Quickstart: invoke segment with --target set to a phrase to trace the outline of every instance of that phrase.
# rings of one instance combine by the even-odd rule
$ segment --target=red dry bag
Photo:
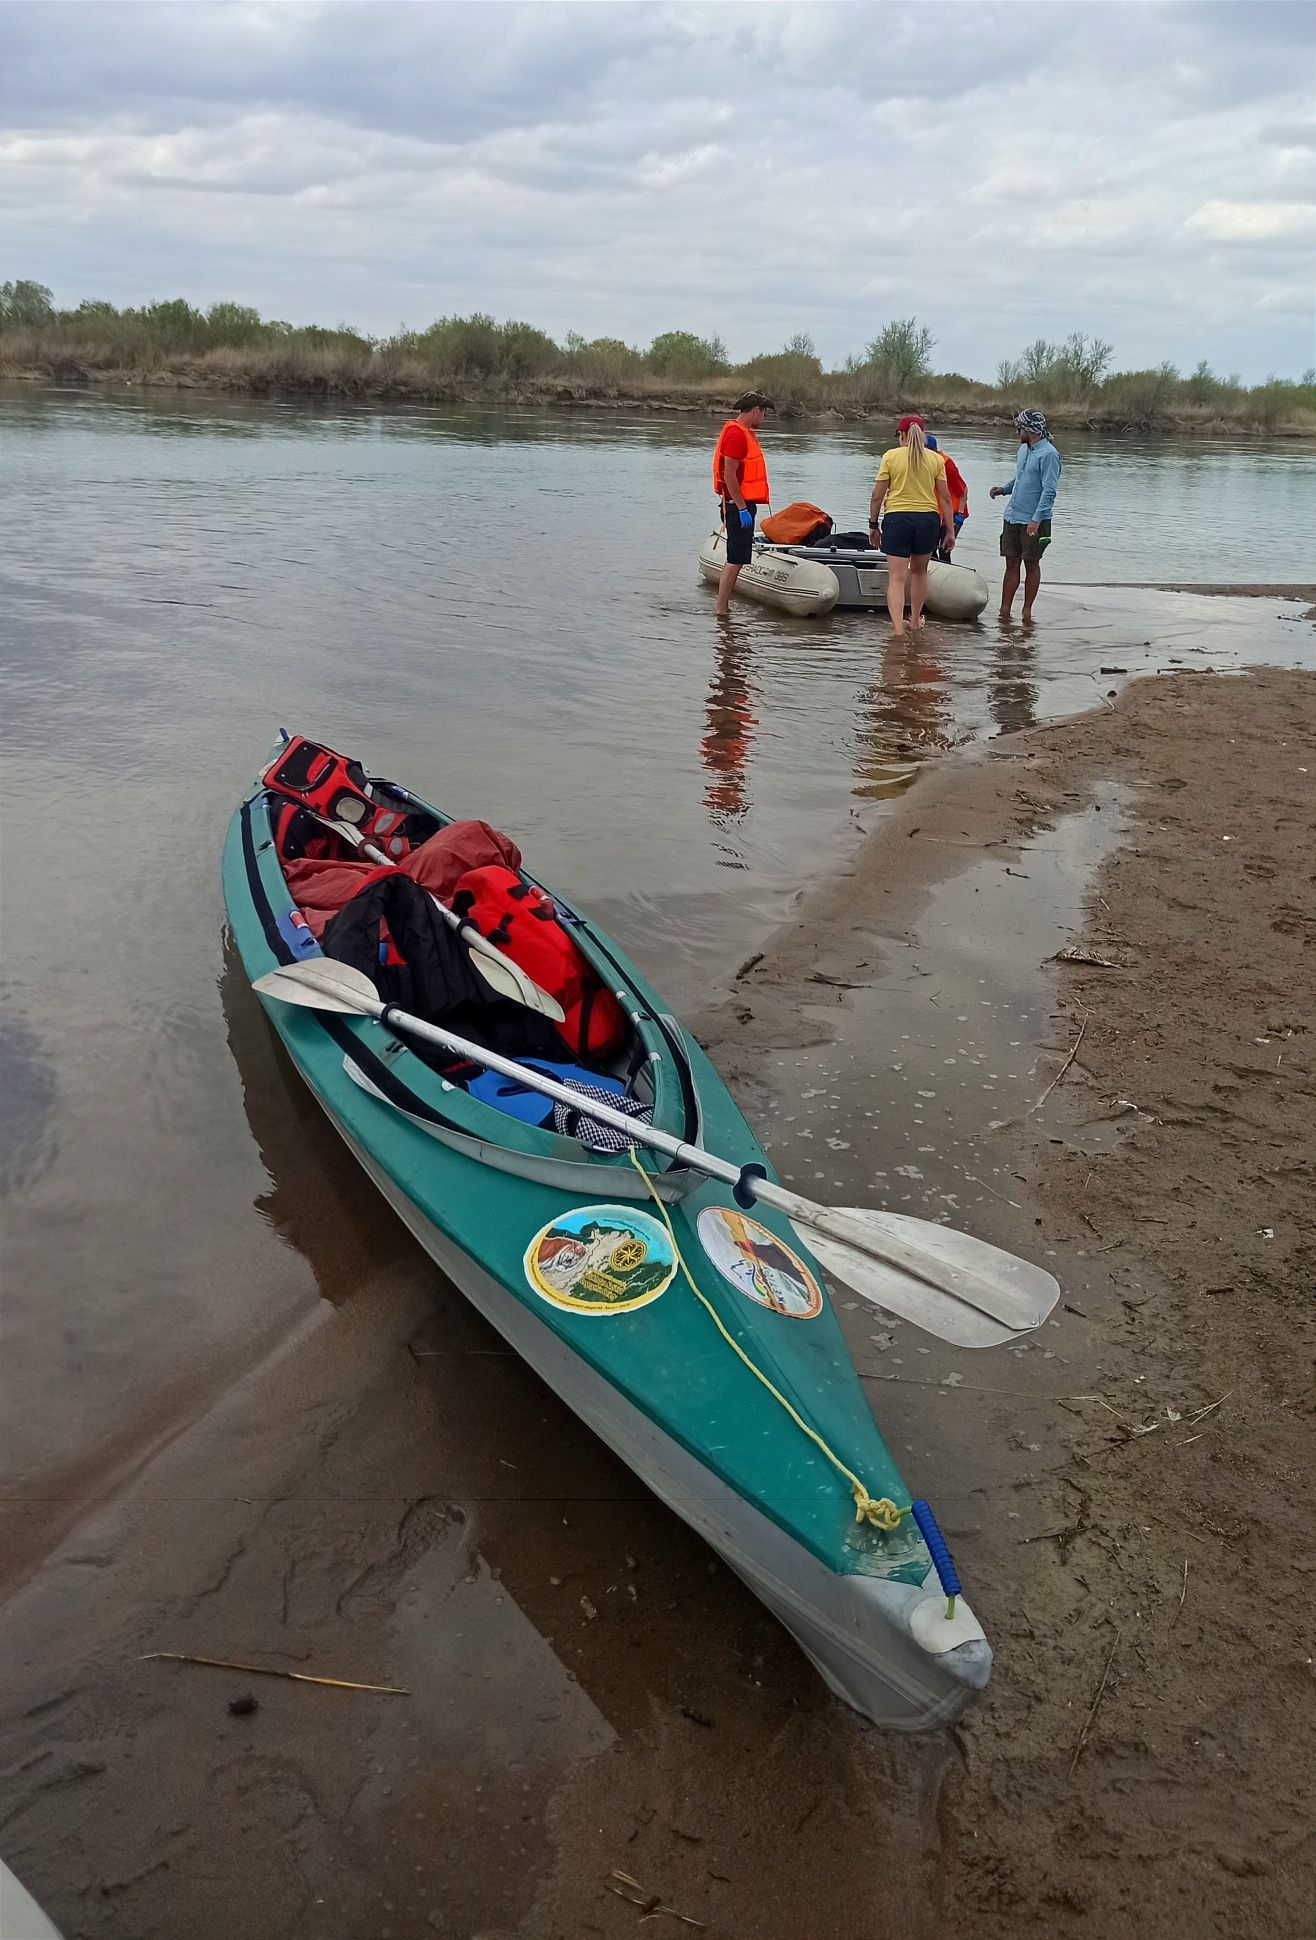
[[[564,1021],[556,1027],[574,1057],[582,1061],[605,1060],[622,1046],[626,1036],[626,1019],[615,997],[608,991],[556,916],[553,903],[544,891],[524,882],[513,870],[497,865],[487,865],[467,871],[456,884],[452,908],[516,963],[534,982],[557,999],[564,1012]]]

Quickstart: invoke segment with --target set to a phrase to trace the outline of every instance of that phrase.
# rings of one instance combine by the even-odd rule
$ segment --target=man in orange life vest
[[[751,562],[755,516],[759,505],[770,501],[765,460],[756,435],[766,412],[775,408],[770,398],[754,390],[741,396],[735,403],[736,416],[723,425],[713,457],[713,487],[721,503],[726,539],[726,559],[719,576],[716,611],[719,618],[728,615],[730,599],[742,568]]]

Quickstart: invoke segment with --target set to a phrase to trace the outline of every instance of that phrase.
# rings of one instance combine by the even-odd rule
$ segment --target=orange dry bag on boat
[[[497,865],[487,865],[467,871],[456,884],[451,907],[561,1004],[565,1020],[555,1027],[574,1056],[582,1061],[606,1059],[625,1042],[626,1019],[615,997],[607,990],[557,917],[551,898],[542,890],[523,881],[513,870]]]
[[[776,544],[789,545],[819,543],[832,531],[833,521],[822,509],[807,502],[793,502],[778,512],[761,521],[761,530],[765,538]]]

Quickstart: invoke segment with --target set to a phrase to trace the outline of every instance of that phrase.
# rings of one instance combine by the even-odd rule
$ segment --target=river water
[[[313,733],[405,779],[438,802],[514,831],[535,868],[602,918],[678,1007],[688,1007],[762,942],[807,879],[829,868],[929,752],[1091,705],[1120,678],[1099,670],[1310,659],[1310,630],[1268,604],[1049,584],[1035,631],[931,623],[917,645],[892,649],[874,615],[799,622],[748,604],[721,635],[693,561],[710,519],[706,423],[598,413],[352,409],[10,387],[0,397],[6,503],[1,581],[5,610],[3,1057],[7,1262],[4,1471],[20,1491],[58,1470],[70,1492],[129,1452],[325,1288],[263,1208],[269,1176],[230,1048],[233,968],[225,975],[216,861],[227,816],[280,724]],[[1316,527],[1316,452],[1307,446],[1143,443],[1070,435],[1050,573],[1054,580],[1300,579],[1300,535]],[[806,497],[859,524],[879,442],[870,427],[768,432],[777,498]],[[959,557],[993,571],[986,485],[1010,474],[1010,440],[970,430],[949,436],[975,507]]]
[[[548,1801],[606,1745],[622,1742],[638,1814],[659,1794],[691,1852],[749,1768],[771,1770],[781,1812],[729,1813],[742,1905],[765,1880],[754,1932],[852,1931],[855,1858],[819,1861],[828,1811],[809,1830],[812,1873],[790,1858],[812,1807],[796,1784],[834,1796],[852,1740],[822,1724],[838,1762],[799,1762],[791,1729],[828,1701],[786,1637],[445,1289],[290,1076],[225,940],[217,862],[226,820],[281,724],[307,731],[518,837],[533,867],[608,924],[678,1010],[693,1016],[934,754],[1085,708],[1144,670],[1316,662],[1296,604],[1130,590],[1121,581],[1301,581],[1316,510],[1316,450],[1067,438],[1060,516],[1035,629],[930,624],[917,642],[892,647],[875,615],[800,622],[747,604],[719,631],[694,558],[710,522],[707,423],[606,414],[346,409],[0,388],[5,543],[0,561],[6,672],[0,1028],[4,1268],[0,1582],[52,1558],[0,1611],[13,1686],[0,1712],[12,1804],[5,1850],[79,1932],[224,1940],[237,1931],[354,1940],[367,1931],[468,1935],[513,1915],[544,1864]],[[1091,856],[1059,845],[1030,865],[1046,895],[986,949],[969,887],[930,906],[973,1009],[1035,1042],[1047,1032],[1041,959],[1078,906]],[[152,1648],[286,1660],[409,1686],[404,1708],[266,1685],[253,1723],[219,1717],[229,1686],[165,1685]],[[880,439],[858,429],[768,432],[775,489],[860,523]],[[936,1844],[937,1745],[891,1755],[877,1853],[875,1879]],[[906,1049],[888,1073],[885,1120],[832,1171],[906,1163],[934,1082]],[[917,1384],[880,1390],[886,1430],[954,1512],[964,1463],[930,1431]],[[968,430],[947,438],[973,493],[963,559],[994,571],[987,485],[1010,474],[1010,441]],[[831,1063],[918,1038],[896,963]],[[782,1070],[771,1144],[786,1173],[806,1159],[795,1064]],[[967,1112],[954,1126],[958,1169],[999,1200]],[[826,1069],[803,1090],[829,1155],[838,1109]],[[574,1876],[577,1834],[604,1818],[590,1793],[557,1838]],[[598,1868],[628,1865],[624,1837]]]

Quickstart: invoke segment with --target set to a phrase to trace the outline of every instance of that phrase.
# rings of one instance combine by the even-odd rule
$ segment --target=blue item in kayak
[[[464,1089],[473,1097],[524,1122],[538,1126],[548,1125],[553,1117],[553,1101],[514,1079],[492,1071],[482,1071],[464,1082]],[[528,1058],[521,1060],[529,1069],[565,1085],[588,1088],[597,1097],[601,1092],[621,1100],[625,1095],[625,1085],[610,1076],[575,1064]]]

